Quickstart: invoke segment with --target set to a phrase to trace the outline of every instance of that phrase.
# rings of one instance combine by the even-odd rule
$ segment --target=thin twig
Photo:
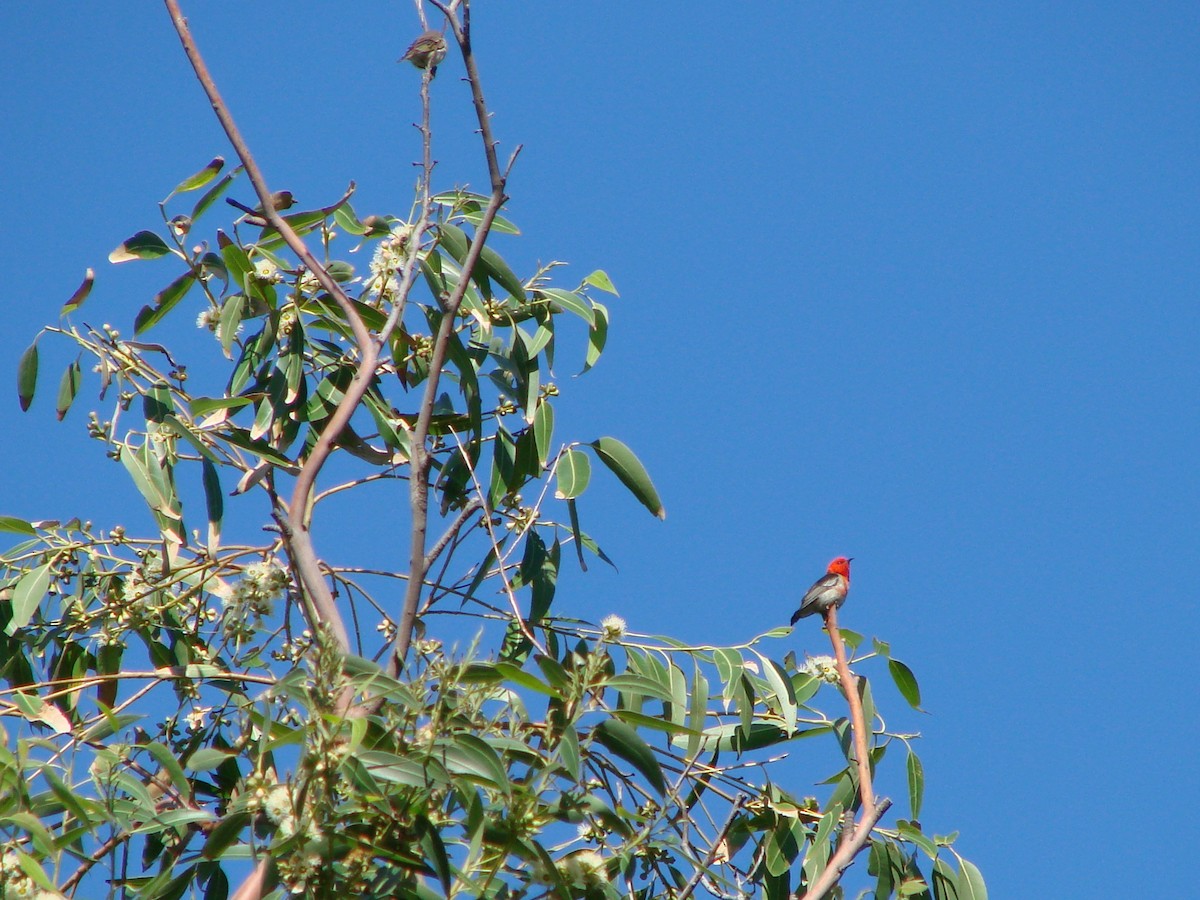
[[[726,838],[746,798],[744,794],[739,794],[734,800],[726,820],[724,824],[713,840],[703,865],[696,868],[692,876],[677,896],[677,900],[686,900],[696,888],[709,866],[711,866],[716,858],[720,847]]]
[[[434,564],[446,547],[455,537],[471,516],[477,511],[483,508],[483,501],[478,497],[474,497],[467,502],[454,521],[429,551],[425,560],[426,572]]]

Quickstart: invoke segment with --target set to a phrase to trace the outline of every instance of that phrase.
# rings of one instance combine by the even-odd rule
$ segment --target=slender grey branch
[[[796,895],[799,900],[821,900],[839,879],[868,841],[874,827],[882,816],[892,804],[891,799],[882,798],[870,809],[865,809],[852,837],[840,845],[822,873],[804,892]]]
[[[425,559],[425,566],[426,572],[430,569],[447,546],[455,537],[470,517],[477,511],[483,508],[483,501],[478,497],[473,497],[468,501],[454,521],[429,551]]]

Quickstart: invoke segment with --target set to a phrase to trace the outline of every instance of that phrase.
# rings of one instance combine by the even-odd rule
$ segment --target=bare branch
[[[874,808],[874,801],[867,727],[858,690],[858,679],[849,669],[845,647],[838,626],[836,605],[831,605],[824,613],[825,625],[833,647],[840,683],[849,707],[861,802],[864,812]]]
[[[483,508],[484,504],[479,497],[473,497],[463,508],[452,524],[430,550],[425,559],[426,572],[430,569],[447,546],[455,537],[471,516],[477,511]]]
[[[806,900],[820,900],[838,880],[867,842],[876,823],[891,805],[891,800],[884,798],[876,801],[873,790],[867,729],[856,677],[849,669],[845,647],[837,624],[837,605],[831,605],[824,613],[825,626],[832,644],[841,686],[849,707],[855,756],[858,773],[861,814],[858,824],[848,838],[849,828],[844,828],[837,849],[824,870],[803,894],[796,894]]]
[[[868,841],[874,827],[882,816],[893,803],[890,799],[882,798],[871,808],[865,809],[852,837],[841,844],[821,874],[802,894],[798,893],[796,897],[805,900],[821,900],[839,879]]]
[[[236,892],[232,895],[231,900],[257,900],[262,896],[265,885],[268,868],[271,860],[265,858],[260,861],[251,874],[238,888]]]
[[[426,558],[430,456],[427,449],[428,434],[443,368],[447,359],[449,340],[457,315],[497,213],[506,200],[505,187],[508,174],[519,150],[514,153],[505,172],[500,171],[485,100],[477,67],[469,41],[469,3],[463,3],[463,21],[461,26],[452,10],[436,0],[430,0],[444,14],[462,53],[480,126],[492,189],[491,196],[473,236],[462,266],[458,283],[443,306],[442,316],[433,346],[424,396],[410,443],[411,448],[410,504],[412,515],[409,579],[396,635],[394,656],[390,664],[391,671],[398,672],[406,656],[415,626],[422,588],[427,573]],[[423,75],[423,97],[425,101],[425,141],[428,155],[428,84],[433,72],[426,70]]]

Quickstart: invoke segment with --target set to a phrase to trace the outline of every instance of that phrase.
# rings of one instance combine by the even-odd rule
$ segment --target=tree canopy
[[[390,213],[356,210],[354,184],[323,205],[302,209],[260,171],[174,0],[165,4],[237,159],[213,158],[158,203],[158,220],[121,241],[108,261],[159,266],[163,285],[122,327],[84,325],[79,312],[95,281],[92,270],[17,364],[21,406],[54,389],[40,370],[40,343],[66,341],[78,354],[57,380],[54,409],[61,420],[82,395],[98,397],[87,427],[148,510],[155,528],[139,535],[114,522],[0,520],[13,542],[0,559],[0,706],[5,747],[0,758],[0,883],[5,897],[150,897],[543,897],[832,896],[861,851],[858,878],[875,897],[985,898],[982,875],[954,849],[955,835],[927,835],[919,822],[925,786],[914,734],[890,730],[875,703],[871,678],[887,677],[915,710],[922,701],[916,677],[886,644],[838,627],[836,607],[824,614],[834,656],[797,660],[775,627],[741,643],[701,645],[631,632],[619,616],[587,622],[557,590],[561,568],[609,562],[579,510],[595,470],[607,470],[650,515],[666,517],[651,475],[619,437],[561,434],[554,413],[570,392],[556,373],[599,364],[620,294],[606,270],[576,274],[557,261],[518,274],[500,253],[521,231],[504,213],[519,147],[502,156],[474,53],[469,0],[440,4],[404,58],[418,68],[417,179],[410,210]],[[435,71],[460,61],[469,85],[489,184],[474,191],[435,171],[432,114]],[[407,501],[406,567],[393,571],[323,557],[320,534],[338,527],[331,501],[353,495],[357,516],[397,500]],[[813,776],[821,796],[806,796],[776,775],[781,752],[804,737],[835,742],[845,765]],[[893,802],[874,796],[874,770],[884,764],[904,767],[907,817],[884,822]],[[185,358],[179,334],[194,321],[212,340]]]

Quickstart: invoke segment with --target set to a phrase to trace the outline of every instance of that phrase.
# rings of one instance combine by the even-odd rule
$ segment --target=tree
[[[913,708],[921,703],[916,679],[881,640],[867,646],[826,614],[835,657],[805,661],[767,655],[792,630],[778,627],[740,645],[699,647],[630,632],[616,616],[595,625],[575,618],[555,591],[561,566],[606,556],[582,526],[577,502],[590,485],[593,461],[610,470],[652,515],[665,515],[651,478],[632,451],[616,438],[564,439],[555,433],[555,357],[565,319],[584,323],[584,371],[604,353],[614,282],[599,270],[564,288],[556,262],[518,278],[492,238],[520,233],[502,214],[515,152],[502,164],[475,58],[468,0],[433,4],[443,17],[411,59],[420,69],[419,172],[411,215],[358,215],[352,186],[326,206],[294,212],[292,194],[272,191],[208,73],[175,0],[165,1],[186,53],[239,158],[232,170],[218,156],[160,202],[161,224],[124,240],[109,261],[165,260],[175,267],[162,290],[133,317],[133,336],[72,324],[94,281],[91,271],[45,334],[79,348],[59,382],[56,409],[62,419],[83,388],[84,358],[99,373],[99,403],[88,430],[125,471],[153,517],[155,532],[135,537],[116,524],[0,522],[19,542],[1,557],[0,711],[9,719],[0,766],[0,883],[5,897],[101,895],[155,898],[367,895],[374,897],[640,897],[828,895],[862,849],[876,897],[985,897],[978,870],[918,824],[924,777],[909,734],[888,732],[877,715],[869,680],[848,667],[882,666]],[[429,110],[441,39],[459,50],[476,111],[490,191],[436,188]],[[408,570],[397,572],[333,563],[319,552],[331,499],[354,495],[364,511],[378,503],[378,485],[409,482]],[[820,798],[801,798],[779,784],[772,754],[802,737],[835,739],[846,761]],[[147,335],[183,318],[185,298],[199,304],[214,356],[195,365]],[[891,747],[904,750],[910,819],[880,825],[891,801],[874,798],[873,773]],[[18,399],[27,409],[39,387],[39,336],[18,364]],[[240,177],[250,184],[258,203],[229,200],[231,223],[210,225]],[[363,273],[347,261],[348,243],[373,253]],[[268,529],[258,542],[227,537],[252,522]],[[820,712],[817,702],[847,698],[849,715]],[[476,637],[463,651],[449,648],[464,632]]]

